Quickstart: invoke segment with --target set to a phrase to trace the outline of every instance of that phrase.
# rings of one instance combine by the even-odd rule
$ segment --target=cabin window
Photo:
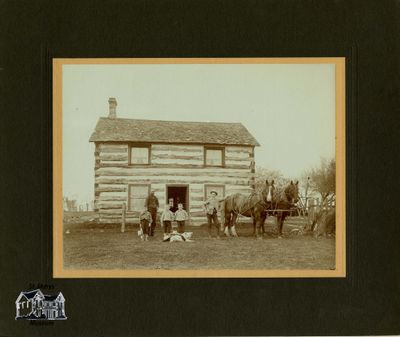
[[[216,148],[217,147],[206,147],[205,150],[205,166],[224,166],[224,148],[220,147]]]
[[[131,165],[146,165],[150,164],[150,147],[148,146],[130,146],[129,159],[131,160],[129,161]]]
[[[148,196],[150,192],[150,185],[148,184],[132,184],[134,185],[129,185],[129,210],[131,211],[135,211],[140,212],[144,210],[145,205],[145,201]]]
[[[205,196],[204,200],[207,200],[210,196],[211,191],[213,191],[217,192],[217,196],[216,197],[217,199],[224,198],[225,196],[225,186],[223,185],[215,185],[206,184],[204,187]]]

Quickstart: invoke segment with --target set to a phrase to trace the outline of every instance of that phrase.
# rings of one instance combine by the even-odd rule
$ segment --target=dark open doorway
[[[174,213],[178,208],[178,203],[182,203],[183,204],[183,208],[187,211],[189,211],[188,206],[189,208],[188,199],[188,186],[186,185],[175,185],[171,186],[167,186],[166,190],[167,196],[167,203],[173,204],[171,209]]]

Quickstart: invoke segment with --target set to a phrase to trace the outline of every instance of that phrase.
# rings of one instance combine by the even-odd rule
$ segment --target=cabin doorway
[[[182,203],[183,204],[183,208],[188,212],[189,212],[189,206],[188,189],[188,185],[167,185],[166,189],[167,197],[166,199],[169,204],[171,207],[171,211],[175,212],[178,208],[178,203]]]

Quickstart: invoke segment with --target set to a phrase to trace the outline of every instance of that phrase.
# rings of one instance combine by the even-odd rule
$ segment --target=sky
[[[335,154],[335,64],[136,64],[109,65],[63,65],[63,195],[77,199],[79,203],[90,202],[94,197],[94,144],[88,141],[99,118],[108,116],[108,97],[115,97],[117,101],[117,117],[126,118],[189,121],[241,122],[262,146],[256,147],[255,157],[256,165],[272,170],[280,170],[285,177],[295,179],[301,177],[304,171],[317,166],[322,158],[333,158]]]

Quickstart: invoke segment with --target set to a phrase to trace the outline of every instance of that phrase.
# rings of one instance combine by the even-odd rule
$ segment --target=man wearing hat
[[[157,212],[159,206],[159,202],[157,198],[154,194],[154,191],[151,191],[150,195],[146,198],[145,205],[145,206],[150,213],[152,218],[151,226],[149,235],[152,236],[154,235],[154,230],[156,226]]]
[[[217,213],[218,209],[218,205],[217,192],[213,190],[213,191],[210,192],[210,196],[204,204],[206,212],[208,224],[209,235],[211,238],[211,232],[212,224],[213,222],[216,227],[217,231],[217,237],[219,237],[219,223]]]

